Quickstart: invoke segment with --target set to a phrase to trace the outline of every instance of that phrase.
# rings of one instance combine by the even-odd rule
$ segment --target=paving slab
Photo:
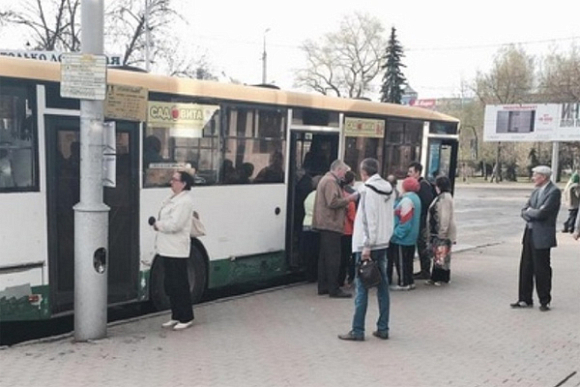
[[[368,334],[365,342],[345,342],[337,339],[337,334],[350,330],[354,300],[336,299],[316,295],[316,285],[303,283],[195,306],[195,326],[182,332],[164,330],[159,326],[170,317],[167,312],[109,325],[107,338],[93,342],[75,343],[69,335],[55,340],[30,342],[0,350],[0,386],[87,386],[242,386],[539,386],[580,386],[580,244],[567,235],[559,235],[559,246],[551,253],[554,273],[552,311],[540,312],[537,308],[513,311],[508,304],[516,300],[520,243],[519,238],[477,248],[461,248],[453,254],[451,284],[438,288],[419,283],[416,290],[405,292],[391,292],[391,339],[384,341],[371,336],[378,315],[375,291],[371,293],[366,325]]]

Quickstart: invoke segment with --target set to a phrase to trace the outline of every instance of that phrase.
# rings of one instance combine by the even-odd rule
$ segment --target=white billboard
[[[484,141],[523,142],[580,141],[580,103],[563,103],[559,104],[523,104],[501,105],[486,105],[484,120]]]

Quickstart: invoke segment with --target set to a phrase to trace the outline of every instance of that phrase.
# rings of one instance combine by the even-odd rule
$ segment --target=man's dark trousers
[[[428,279],[430,275],[431,269],[431,257],[429,253],[428,246],[428,233],[427,226],[422,225],[420,229],[416,244],[417,246],[417,250],[420,262],[420,273],[424,279]]]
[[[519,301],[523,301],[531,305],[533,302],[533,295],[534,277],[538,296],[541,305],[548,305],[551,299],[552,270],[550,265],[551,255],[551,249],[535,249],[533,245],[532,234],[534,229],[526,229],[524,234],[519,277]]]
[[[318,266],[318,294],[324,294],[327,292],[331,295],[337,295],[340,291],[338,281],[341,259],[341,233],[324,230],[320,230],[320,252]]]

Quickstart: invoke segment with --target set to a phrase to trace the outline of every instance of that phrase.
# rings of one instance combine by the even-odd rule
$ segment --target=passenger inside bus
[[[321,137],[314,136],[309,150],[304,157],[303,167],[310,176],[323,175],[327,172],[330,166],[330,155],[331,151],[329,142],[323,141]]]
[[[12,163],[10,157],[8,150],[0,148],[0,188],[9,188],[15,186],[13,175]]]
[[[279,151],[275,151],[270,155],[269,165],[263,168],[258,174],[254,180],[254,182],[259,183],[279,183],[284,182],[284,174],[283,163],[284,159],[283,154]]]
[[[238,171],[239,179],[239,183],[242,184],[248,184],[252,182],[251,178],[253,174],[254,170],[254,166],[252,163],[248,162],[244,162],[240,167]]]
[[[158,163],[164,161],[160,153],[161,151],[161,141],[155,135],[150,135],[145,138],[144,143],[144,151],[143,155],[144,161],[144,168],[149,168],[151,163]]]

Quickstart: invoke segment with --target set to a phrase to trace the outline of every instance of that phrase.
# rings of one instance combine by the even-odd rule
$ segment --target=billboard
[[[580,141],[580,103],[563,103],[559,104],[523,104],[501,105],[486,105],[484,120],[484,141],[523,142]]]

